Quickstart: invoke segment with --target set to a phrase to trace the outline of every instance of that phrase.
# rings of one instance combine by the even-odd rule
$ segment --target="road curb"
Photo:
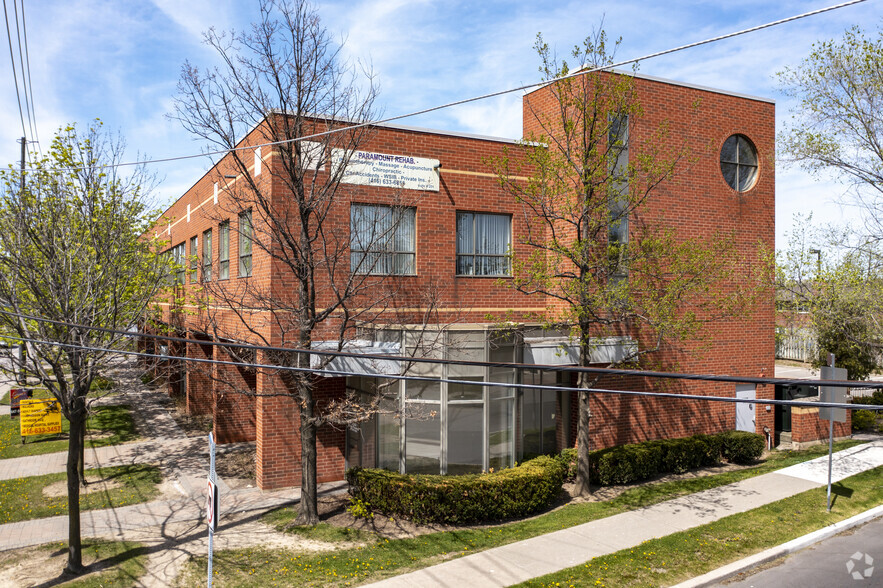
[[[671,588],[701,588],[709,586],[727,579],[749,569],[801,550],[845,531],[883,516],[883,504],[852,517],[780,545],[724,566],[713,571],[678,584]]]

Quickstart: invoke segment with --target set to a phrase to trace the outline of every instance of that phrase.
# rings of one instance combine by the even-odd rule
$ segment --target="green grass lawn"
[[[657,539],[649,540],[634,548],[595,558],[584,564],[526,582],[519,586],[554,587],[564,586],[585,587],[653,587],[671,585],[703,574],[729,563],[797,538],[808,533],[858,514],[883,503],[883,486],[880,481],[883,471],[883,466],[849,478],[835,485],[833,491],[837,493],[831,513],[826,513],[826,488],[817,488],[747,512],[730,516],[712,523]]]
[[[39,435],[26,437],[26,443],[22,444],[18,420],[3,415],[0,419],[0,459],[43,454],[67,450],[69,425],[68,421],[62,416],[62,435]],[[104,405],[95,407],[93,415],[87,420],[87,446],[97,447],[117,444],[133,440],[137,438],[129,406],[119,405]]]
[[[0,524],[67,514],[67,500],[66,491],[56,498],[44,495],[43,490],[46,486],[66,479],[66,473],[52,474],[0,481]],[[87,479],[93,476],[116,481],[121,486],[109,490],[80,495],[80,510],[92,510],[123,506],[149,501],[159,494],[158,486],[163,479],[157,466],[142,464],[93,469],[86,471]]]
[[[90,394],[93,396],[99,395],[104,396],[115,387],[116,383],[113,379],[102,376],[96,376],[93,381],[90,387]],[[48,394],[47,390],[40,388],[35,388],[34,398],[48,398]],[[10,405],[10,392],[6,391],[0,398],[0,405]],[[32,388],[34,386],[26,386]],[[21,387],[17,385],[15,387]]]
[[[315,539],[328,541],[365,541],[366,546],[315,554],[268,549],[260,547],[215,552],[214,567],[218,572],[219,586],[287,585],[291,583],[304,586],[349,585],[376,580],[435,564],[451,558],[495,547],[643,507],[684,495],[727,484],[782,468],[827,454],[827,446],[816,446],[802,451],[772,452],[764,462],[750,468],[705,477],[637,486],[609,501],[566,505],[562,508],[527,520],[496,526],[427,534],[407,539],[366,541],[365,535],[325,529],[285,529]],[[265,516],[264,521],[284,530],[296,516],[296,509],[281,509]],[[204,558],[195,558],[188,566],[193,570],[203,570],[206,563]],[[835,443],[835,449],[840,450],[859,444],[856,440]]]

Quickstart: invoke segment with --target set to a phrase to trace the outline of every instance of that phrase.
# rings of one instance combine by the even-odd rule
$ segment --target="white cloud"
[[[389,116],[539,80],[538,62],[532,47],[537,31],[563,55],[599,25],[603,14],[605,28],[613,37],[624,36],[618,58],[633,57],[829,5],[829,0],[742,0],[733,4],[715,0],[656,2],[646,0],[529,2],[452,0],[326,0],[317,7],[333,38],[347,37],[345,56],[373,62],[382,90],[379,103]],[[28,29],[34,97],[44,148],[58,125],[101,117],[110,129],[120,129],[130,145],[130,156],[139,151],[157,158],[199,152],[200,146],[178,124],[162,117],[170,111],[181,64],[187,59],[202,67],[212,65],[214,57],[200,42],[202,32],[212,26],[220,30],[245,28],[257,16],[256,1],[215,0],[116,2],[103,0],[42,0],[28,7]],[[778,94],[772,74],[805,55],[814,41],[839,37],[852,22],[874,27],[879,21],[879,6],[869,2],[745,36],[641,63],[641,73],[777,99],[778,121],[785,119],[791,104]],[[521,93],[513,94],[401,121],[405,124],[507,137],[521,135]],[[797,169],[778,172],[777,234],[782,235],[794,211],[811,209],[833,219],[855,220],[857,211],[843,210],[833,202],[845,187],[816,182]],[[17,162],[20,126],[8,59],[0,58],[0,127],[8,132],[0,143],[0,162]],[[202,174],[208,162],[201,159],[156,167],[167,178],[161,192],[167,198],[185,191]]]

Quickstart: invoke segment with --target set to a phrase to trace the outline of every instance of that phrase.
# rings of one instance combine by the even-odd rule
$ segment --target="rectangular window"
[[[261,153],[261,148],[259,147],[254,150],[254,168],[253,175],[256,176],[260,175],[262,170],[261,169],[262,162]]]
[[[457,212],[457,262],[456,274],[461,275],[500,276],[510,275],[511,221],[510,215]]]
[[[408,207],[397,207],[382,205],[369,205],[353,204],[351,210],[351,271],[358,274],[411,275],[415,274],[415,223],[416,209]]]
[[[412,418],[405,418],[405,471],[409,473],[441,474],[441,418],[440,413],[441,383],[425,381],[406,382],[406,415]]]
[[[626,251],[629,234],[629,221],[628,217],[629,203],[629,135],[628,131],[629,121],[628,115],[611,117],[608,132],[608,163],[611,180],[608,205],[610,221],[608,232],[609,254],[614,280],[624,278],[627,274]]]
[[[202,255],[203,277],[203,281],[207,282],[212,280],[212,230],[210,229],[203,233],[203,251]]]
[[[229,221],[225,221],[219,225],[219,271],[218,280],[224,280],[229,279],[229,232],[230,228]]]
[[[239,277],[248,277],[252,275],[252,238],[253,234],[252,219],[252,211],[248,210],[239,215]]]
[[[190,283],[196,283],[197,279],[197,273],[199,256],[198,243],[198,236],[193,236],[190,240],[190,251],[189,255],[190,267]]]
[[[175,283],[180,285],[185,283],[186,270],[185,249],[185,243],[182,243],[172,248],[173,255],[173,259],[175,266]]]

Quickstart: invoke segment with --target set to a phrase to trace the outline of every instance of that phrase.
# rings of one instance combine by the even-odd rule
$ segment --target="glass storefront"
[[[460,474],[502,469],[533,456],[560,451],[558,436],[565,440],[566,432],[557,431],[564,396],[557,390],[522,389],[506,386],[481,386],[481,382],[518,383],[553,386],[561,380],[559,374],[537,370],[518,370],[508,367],[481,367],[452,364],[440,365],[414,362],[408,369],[408,374],[428,379],[419,381],[399,381],[361,376],[347,378],[347,388],[360,392],[366,400],[378,397],[377,387],[381,387],[380,411],[372,418],[347,433],[347,466],[378,467],[407,473]],[[516,363],[521,360],[517,337],[511,334],[501,336],[488,331],[464,331],[444,332],[440,347],[444,352],[429,353],[416,347],[405,332],[405,351],[411,353],[422,352],[452,360]],[[444,382],[440,379],[452,379],[460,382]]]

